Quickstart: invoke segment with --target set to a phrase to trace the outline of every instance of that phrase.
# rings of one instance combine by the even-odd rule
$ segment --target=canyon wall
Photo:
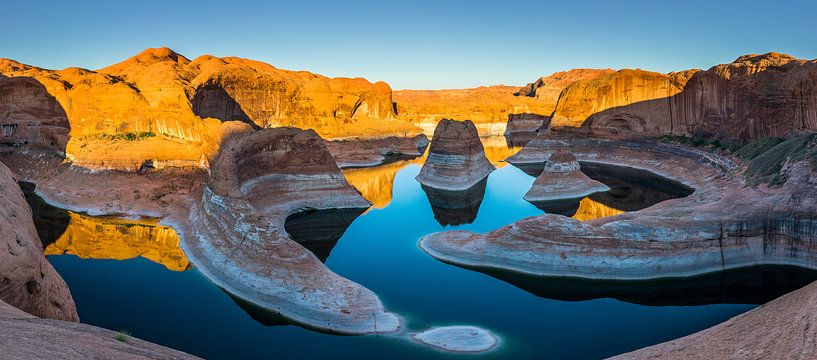
[[[631,131],[652,135],[664,135],[697,136],[745,140],[773,136],[784,136],[793,131],[817,129],[817,60],[807,61],[776,53],[759,55],[745,55],[728,64],[717,65],[705,71],[689,70],[676,73],[663,74],[639,70],[622,70],[589,80],[580,80],[565,88],[553,114],[551,126],[584,126],[593,128]]]
[[[75,305],[69,290],[64,281],[45,258],[42,246],[34,225],[30,208],[10,170],[0,163],[0,203],[4,204],[0,209],[0,283],[0,302],[4,301],[30,314],[44,318],[73,321],[79,321]]]
[[[204,167],[219,148],[222,122],[232,120],[244,121],[258,127],[294,126],[314,129],[322,136],[330,138],[355,137],[367,138],[420,133],[418,128],[394,116],[390,86],[382,82],[371,83],[363,79],[330,78],[303,71],[285,71],[261,62],[231,57],[219,58],[205,55],[192,61],[166,48],[150,49],[120,63],[96,71],[74,68],[55,71],[35,67],[0,58],[0,145],[40,147],[63,154],[77,166],[94,170],[112,169],[129,171],[176,166]]]

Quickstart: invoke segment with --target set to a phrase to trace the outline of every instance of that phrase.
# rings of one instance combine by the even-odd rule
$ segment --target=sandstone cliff
[[[0,301],[4,301],[30,314],[45,318],[73,321],[78,321],[77,311],[72,297],[68,288],[63,280],[46,259],[32,219],[32,213],[16,181],[7,167],[0,162],[0,201],[3,205],[0,209],[0,248],[4,249],[0,253]]]
[[[385,82],[371,83],[363,79],[329,78],[303,71],[285,71],[261,62],[231,57],[202,56],[192,61],[166,48],[150,49],[120,63],[95,71],[73,68],[56,71],[39,68],[0,58],[0,144],[46,148],[64,154],[78,166],[93,169],[137,170],[141,167],[158,168],[169,166],[205,166],[207,159],[217,151],[222,121],[240,120],[258,127],[294,126],[314,129],[324,137],[379,137],[390,135],[416,134],[418,129],[396,118],[392,107],[391,90]]]
[[[553,114],[552,126],[587,126],[593,128],[632,131],[652,135],[665,135],[698,136],[744,140],[773,136],[783,136],[793,131],[817,129],[817,60],[807,61],[776,53],[759,55],[745,55],[729,64],[718,65],[705,71],[691,70],[675,73],[663,74],[639,70],[623,70],[590,80],[580,80],[567,87],[560,98]]]

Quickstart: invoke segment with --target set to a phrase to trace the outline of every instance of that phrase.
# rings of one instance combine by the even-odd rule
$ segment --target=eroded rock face
[[[45,318],[72,321],[79,321],[75,305],[67,285],[46,259],[43,253],[43,249],[32,220],[31,211],[11,171],[0,162],[0,201],[3,205],[0,209],[0,268],[0,299],[30,314]]]
[[[496,168],[487,160],[484,149],[474,125],[470,120],[459,121],[444,119],[437,126],[430,147],[428,156],[419,174],[416,178],[422,184],[429,187],[446,190],[467,190],[488,176]]]
[[[662,74],[639,70],[623,70],[594,79],[577,81],[565,89],[553,114],[551,126],[585,126],[659,135],[670,134],[686,136],[709,136],[725,138],[750,139],[773,136],[784,136],[794,130],[817,130],[817,61],[800,60],[784,54],[769,53],[761,55],[745,55],[728,64],[717,65],[706,71],[690,70],[677,73]]]
[[[524,195],[524,199],[531,202],[540,202],[570,199],[579,199],[594,193],[608,191],[608,187],[602,183],[590,178],[581,171],[580,166],[575,156],[565,149],[559,149],[550,155],[541,174],[537,177],[529,191]]]
[[[681,338],[617,356],[612,359],[703,359],[707,358],[730,359],[759,359],[776,358],[807,359],[817,357],[817,350],[811,340],[817,335],[817,323],[812,315],[817,302],[817,282],[807,286],[710,328]]]
[[[365,288],[332,272],[311,252],[291,239],[285,230],[285,220],[290,214],[309,209],[316,210],[338,208],[365,209],[370,205],[347,183],[321,139],[315,132],[289,128],[276,128],[234,135],[228,139],[212,168],[210,180],[204,190],[201,205],[192,211],[190,218],[191,227],[185,237],[186,254],[208,278],[236,297],[306,326],[327,331],[351,334],[392,332],[400,328],[400,320],[393,314],[386,312],[376,295]]]
[[[92,359],[199,359],[194,356],[157,345],[129,336],[124,337],[113,331],[79,323],[36,318],[13,307],[0,300],[0,348],[4,349],[3,359],[75,359],[79,358]]]
[[[694,149],[648,141],[541,136],[508,161],[518,164],[544,161],[551,151],[569,147],[580,161],[604,163],[646,169],[664,177],[679,180],[696,191],[686,198],[669,200],[639,211],[583,222],[548,214],[522,220],[486,234],[456,231],[431,234],[421,240],[420,246],[434,257],[455,264],[505,270],[539,276],[568,276],[600,279],[639,280],[664,277],[688,276],[760,264],[797,266],[814,269],[817,262],[817,249],[811,241],[817,234],[817,223],[814,218],[817,201],[812,195],[817,184],[811,159],[798,161],[789,168],[786,183],[780,187],[748,186],[743,177],[736,174],[741,168],[728,159]]]
[[[135,172],[143,167],[159,169],[166,167],[206,167],[208,159],[217,154],[223,121],[238,120],[260,127],[295,126],[314,129],[326,137],[374,137],[415,135],[420,130],[394,116],[390,87],[384,83],[371,83],[363,79],[330,78],[306,72],[281,70],[264,63],[239,58],[203,56],[192,61],[166,48],[150,49],[120,63],[95,71],[73,68],[56,71],[43,69],[0,58],[0,144],[43,147],[64,155],[78,167],[94,170],[112,169]]]
[[[352,139],[327,141],[327,146],[330,152],[340,168],[361,167],[369,167],[400,160],[406,160],[416,158],[422,155],[425,151],[429,143],[428,139],[424,134],[420,134],[413,137],[388,137],[377,139]]]

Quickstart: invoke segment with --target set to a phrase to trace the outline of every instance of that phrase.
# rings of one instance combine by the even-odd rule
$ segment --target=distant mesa
[[[416,178],[423,185],[437,189],[458,191],[469,189],[487,177],[495,168],[488,160],[474,124],[469,120],[459,121],[444,119],[437,126],[429,150],[428,156],[419,174]]]

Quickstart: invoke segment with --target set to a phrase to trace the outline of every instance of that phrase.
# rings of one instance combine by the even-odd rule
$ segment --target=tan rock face
[[[371,83],[363,79],[330,78],[305,72],[280,70],[264,63],[238,58],[219,58],[204,56],[192,61],[166,48],[147,50],[123,62],[96,71],[74,68],[55,71],[30,66],[0,58],[0,144],[43,146],[65,154],[75,165],[92,169],[112,169],[134,171],[145,165],[157,168],[172,166],[206,166],[206,160],[217,152],[220,143],[221,123],[228,120],[240,120],[260,127],[295,126],[314,129],[325,137],[377,137],[418,133],[418,129],[394,116],[389,85],[382,83]]]
[[[32,213],[16,181],[8,168],[0,163],[0,201],[3,205],[0,209],[0,268],[0,299],[30,314],[45,318],[73,321],[79,321],[75,305],[69,290],[64,281],[48,262],[43,254],[43,249],[32,220]]]
[[[495,168],[488,160],[474,124],[470,120],[460,121],[443,119],[436,127],[427,158],[419,174],[416,179],[425,186],[438,189],[455,191],[468,189],[487,177]]]
[[[742,56],[732,63],[719,65],[705,71],[690,70],[677,73],[661,74],[638,70],[623,70],[591,80],[578,81],[567,87],[560,98],[553,115],[552,126],[588,126],[592,128],[605,128],[657,135],[670,134],[687,136],[706,135],[725,138],[752,139],[770,136],[782,136],[792,131],[817,129],[817,61],[806,61],[776,53]]]

